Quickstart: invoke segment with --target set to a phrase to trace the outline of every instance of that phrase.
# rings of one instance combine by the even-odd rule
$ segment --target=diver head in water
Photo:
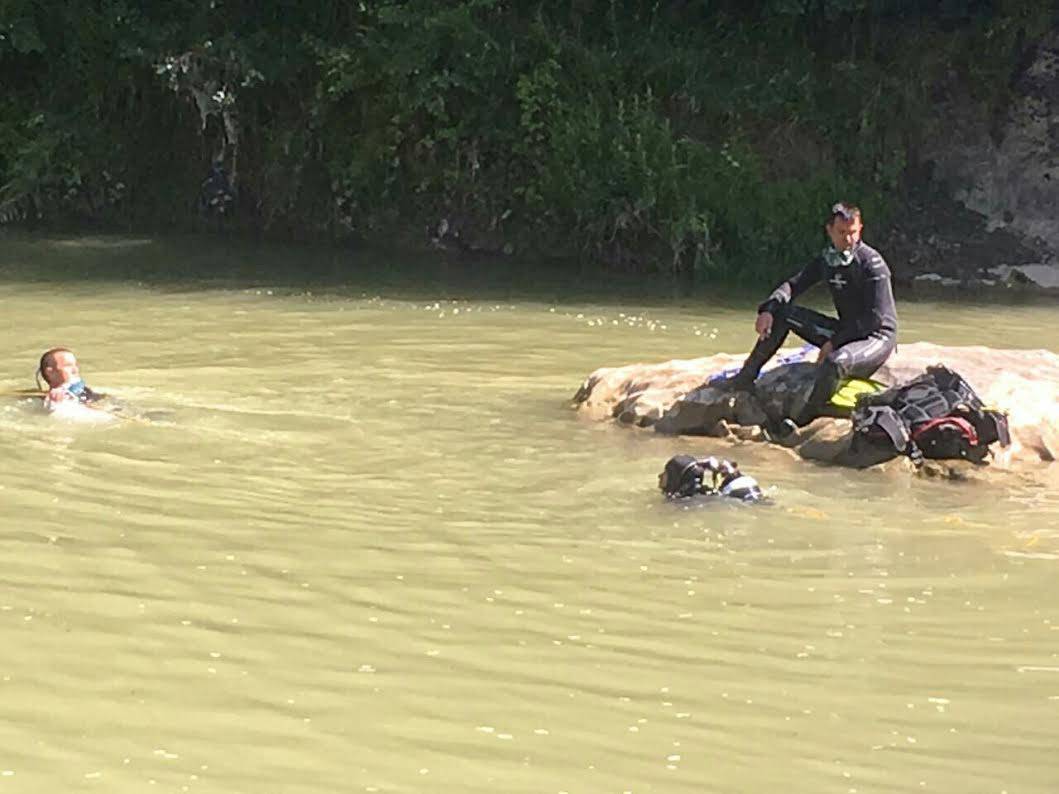
[[[677,455],[669,460],[659,478],[659,487],[668,498],[683,498],[697,495],[722,496],[746,502],[763,501],[764,496],[756,480],[740,471],[737,463],[711,456],[701,460],[687,455]]]
[[[66,348],[58,347],[47,350],[41,357],[36,375],[38,386],[46,387],[45,403],[46,407],[59,402],[74,400],[80,402],[94,402],[102,396],[88,388],[81,376],[78,362],[74,353]]]

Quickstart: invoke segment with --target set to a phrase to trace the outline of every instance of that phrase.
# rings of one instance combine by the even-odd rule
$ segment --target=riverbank
[[[1000,280],[1026,275],[1028,264],[1048,265],[1059,244],[1042,207],[1055,206],[1051,138],[1035,133],[1052,118],[1054,18],[1039,2],[961,3],[909,10],[829,0],[812,4],[564,3],[510,4],[428,1],[410,6],[311,2],[293,11],[267,5],[256,14],[225,4],[150,7],[131,16],[118,6],[93,7],[44,2],[17,12],[0,55],[0,222],[50,224],[81,220],[128,232],[155,229],[259,234],[274,239],[371,244],[390,240],[526,267],[547,259],[588,261],[608,272],[659,278],[691,274],[708,283],[754,286],[783,277],[819,248],[821,218],[837,198],[863,206],[873,241],[907,276],[963,280],[965,272],[1008,268]],[[971,233],[923,230],[907,213],[929,189],[982,215],[990,232],[1002,227],[1017,240],[984,239],[977,254]]]
[[[419,284],[423,290],[459,296],[471,288],[503,296],[543,296],[561,301],[565,292],[625,298],[661,304],[684,300],[716,299],[733,306],[753,307],[772,284],[771,280],[747,285],[722,283],[694,273],[657,275],[614,270],[603,263],[576,258],[534,260],[522,251],[508,255],[466,251],[410,241],[296,243],[285,239],[262,239],[259,235],[210,232],[190,234],[121,234],[95,225],[30,231],[10,226],[0,228],[0,242],[7,256],[0,258],[0,279],[21,281],[120,280],[160,284],[203,282],[237,285],[253,283],[280,288],[309,288],[338,291],[364,283],[404,288]],[[1059,299],[1059,291],[1015,274],[1004,278],[988,273],[999,262],[1006,262],[1011,240],[976,248],[976,257],[958,256],[959,248],[949,247],[949,259],[932,258],[906,242],[887,250],[868,229],[871,242],[885,252],[893,273],[898,300],[940,301],[947,303],[1054,305]],[[966,226],[931,226],[933,240],[967,241]],[[900,235],[891,230],[884,230],[881,240]]]

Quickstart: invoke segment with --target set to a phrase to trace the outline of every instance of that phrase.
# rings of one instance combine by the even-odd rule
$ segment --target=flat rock
[[[760,439],[757,427],[770,415],[790,415],[809,396],[815,365],[805,362],[772,367],[764,371],[756,385],[756,395],[726,391],[704,384],[712,375],[741,363],[745,355],[719,354],[703,358],[601,368],[590,374],[574,397],[575,408],[586,417],[599,420],[609,419],[670,434],[725,436],[742,439]],[[904,382],[924,372],[929,365],[944,364],[964,376],[987,405],[1007,412],[1013,444],[1002,451],[998,447],[991,463],[1002,468],[1034,468],[1059,457],[1059,356],[1048,350],[998,350],[981,346],[952,347],[921,343],[903,344],[873,378],[889,385]],[[804,458],[845,465],[866,466],[882,462],[852,455],[850,448],[851,432],[848,418],[821,417],[783,443]],[[959,478],[966,468],[963,462],[938,462],[925,466],[925,473]]]

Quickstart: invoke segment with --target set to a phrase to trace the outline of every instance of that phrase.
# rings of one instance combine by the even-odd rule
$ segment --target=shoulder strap
[[[977,430],[971,423],[962,417],[952,416],[946,416],[927,421],[916,427],[912,434],[912,440],[917,441],[932,430],[947,426],[957,428],[972,446],[978,446],[979,440]]]

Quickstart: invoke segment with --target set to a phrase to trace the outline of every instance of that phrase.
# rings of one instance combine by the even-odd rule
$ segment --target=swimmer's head
[[[41,357],[37,374],[38,379],[42,379],[49,388],[54,388],[80,380],[79,366],[76,357],[73,352],[65,348],[54,348],[45,352]]]

